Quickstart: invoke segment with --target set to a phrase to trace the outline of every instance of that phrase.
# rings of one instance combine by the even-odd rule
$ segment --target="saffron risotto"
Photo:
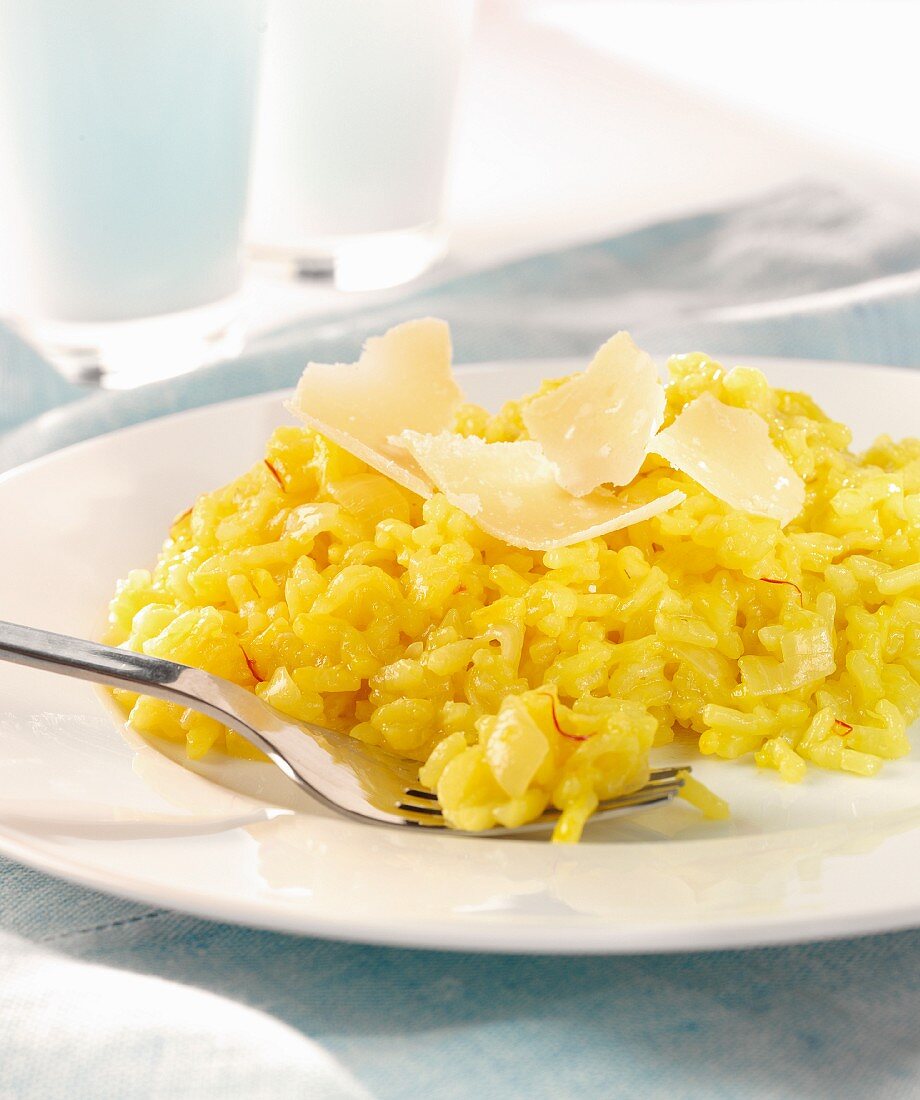
[[[773,389],[755,369],[725,369],[698,353],[670,360],[665,425],[702,393],[761,415],[775,444],[806,484],[805,508],[789,525],[733,510],[651,453],[624,494],[638,505],[679,489],[687,498],[668,512],[603,537],[544,552],[518,550],[484,533],[441,493],[424,501],[309,428],[281,427],[269,439],[265,459],[225,487],[201,497],[175,521],[153,571],[136,570],[120,583],[110,607],[109,642],[195,666],[236,681],[295,719],[316,721],[419,762],[421,782],[436,790],[449,824],[467,830],[525,823],[553,805],[562,811],[553,839],[574,842],[599,802],[644,784],[652,748],[679,738],[688,751],[726,759],[744,758],[790,782],[802,782],[811,766],[868,776],[909,751],[908,727],[920,711],[920,441],[880,439],[862,456],[851,453],[849,429],[831,420],[805,395]],[[191,759],[216,751],[258,758],[246,741],[207,717],[166,702],[118,691],[135,731],[184,743]],[[464,405],[455,428],[491,442],[527,439],[521,412],[533,395],[492,414]],[[683,795],[712,817],[726,813],[721,799],[689,779]]]

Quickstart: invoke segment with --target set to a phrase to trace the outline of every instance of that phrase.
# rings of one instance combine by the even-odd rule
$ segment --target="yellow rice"
[[[880,439],[861,457],[849,452],[850,430],[826,418],[807,396],[771,389],[761,373],[741,367],[729,372],[702,354],[672,359],[666,423],[701,392],[758,412],[808,488],[805,509],[784,531],[777,522],[733,511],[653,455],[627,492],[638,503],[680,488],[687,500],[672,511],[606,537],[547,552],[522,552],[489,537],[441,495],[422,501],[309,429],[280,427],[269,440],[265,459],[226,487],[202,496],[172,527],[153,572],[136,570],[120,583],[109,614],[111,642],[204,668],[243,684],[292,717],[323,723],[421,762],[421,780],[435,788],[450,822],[463,829],[520,824],[553,805],[563,811],[554,839],[575,840],[599,800],[640,786],[647,776],[649,749],[678,737],[707,756],[748,759],[796,783],[814,766],[868,776],[909,751],[907,729],[920,709],[920,440]],[[250,746],[214,721],[171,704],[121,692],[135,730],[183,742],[194,759],[214,750],[252,757]],[[492,416],[474,406],[463,409],[457,428],[493,441],[525,437],[520,415],[523,399]],[[722,803],[697,787],[688,793],[705,811],[717,816]]]

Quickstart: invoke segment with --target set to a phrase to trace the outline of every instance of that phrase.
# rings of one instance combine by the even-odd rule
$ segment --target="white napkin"
[[[236,1096],[250,1100],[369,1100],[370,1095],[323,1048],[273,1017],[211,993],[157,978],[69,959],[13,936],[0,933],[0,1015],[5,1029],[0,1039],[0,1099],[5,1100],[47,1100],[54,1097],[88,1097],[117,1100],[225,1100]]]

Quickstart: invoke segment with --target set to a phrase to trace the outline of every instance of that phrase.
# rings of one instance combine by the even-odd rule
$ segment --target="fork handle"
[[[234,729],[249,742],[272,758],[294,781],[312,791],[290,759],[298,740],[304,740],[302,734],[292,740],[291,731],[271,709],[239,685],[199,669],[124,649],[0,620],[0,659],[42,670],[118,688],[127,688],[201,712]]]
[[[348,769],[333,767],[330,781],[330,754],[338,744],[353,748],[355,743],[346,736],[307,722],[293,723],[242,686],[197,668],[98,643],[16,624],[0,621],[0,660],[119,688],[127,688],[196,710],[228,726],[269,757],[297,785],[335,810],[364,819],[371,817],[386,824],[406,825],[405,818],[369,806],[358,779]],[[326,776],[321,790],[313,780],[312,776]]]
[[[86,640],[8,622],[0,621],[0,659],[46,671],[54,672],[115,687],[134,687],[175,702],[186,702],[185,698],[171,689],[179,683],[187,666]]]
[[[127,688],[199,711],[233,728],[252,744],[273,758],[288,755],[278,744],[277,729],[286,732],[273,711],[241,686],[197,668],[96,642],[16,624],[0,621],[0,659],[42,670],[118,688]],[[275,759],[290,775],[290,766]],[[263,729],[271,741],[262,736]]]

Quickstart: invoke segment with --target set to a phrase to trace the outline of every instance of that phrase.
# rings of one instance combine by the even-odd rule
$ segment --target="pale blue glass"
[[[0,306],[67,374],[128,384],[179,371],[214,355],[233,318],[232,299],[241,281],[241,233],[245,209],[263,0],[0,0]]]

